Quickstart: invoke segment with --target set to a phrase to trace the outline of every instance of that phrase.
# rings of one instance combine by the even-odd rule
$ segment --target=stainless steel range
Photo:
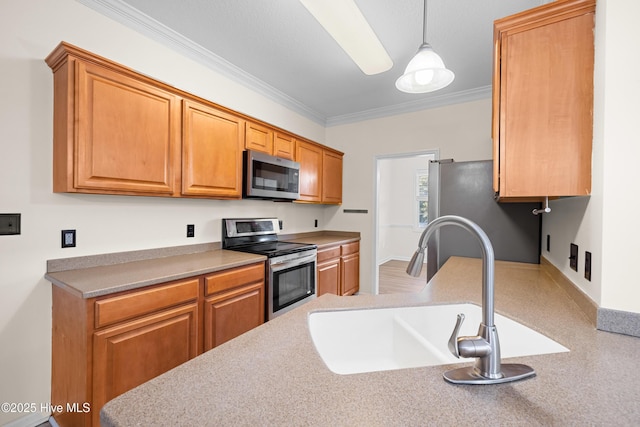
[[[234,250],[268,256],[265,273],[266,283],[266,320],[269,320],[305,303],[316,296],[317,266],[317,246],[312,244],[278,241],[279,221],[275,218],[262,218],[258,219],[236,218],[236,219],[222,219],[222,249]]]

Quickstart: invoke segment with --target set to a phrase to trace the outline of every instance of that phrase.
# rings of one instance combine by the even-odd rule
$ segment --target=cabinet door
[[[341,246],[341,295],[351,295],[359,291],[359,242],[352,242]]]
[[[193,196],[228,198],[241,198],[242,192],[242,157],[244,134],[244,121],[240,118],[195,101],[185,100],[183,110],[183,148],[182,195]]]
[[[503,197],[565,196],[590,194],[591,188],[592,111],[593,105],[594,23],[593,0],[567,3],[555,2],[503,20],[496,21],[496,53],[499,57],[496,67],[494,102],[494,166],[494,189]]]
[[[341,258],[341,295],[352,295],[359,291],[359,253],[355,253]]]
[[[123,323],[94,333],[93,356],[93,400],[91,408],[93,415],[93,425],[99,426],[99,411],[106,402],[127,391],[197,356],[198,314],[197,304],[193,303]]]
[[[304,141],[296,141],[296,161],[300,163],[300,201],[320,202],[322,197],[322,169],[323,151],[321,147],[315,144],[308,143]]]
[[[329,204],[342,204],[342,183],[343,161],[343,155],[326,150],[324,150],[323,155],[322,178],[323,176],[322,193],[322,202]]]
[[[270,155],[274,155],[273,130],[267,127],[253,122],[246,122],[245,148],[262,152]]]
[[[74,162],[74,188],[80,191],[111,193],[162,195],[167,196],[176,194],[179,175],[180,104],[177,96],[129,76],[112,71],[98,65],[76,61],[76,101],[74,125],[77,129]],[[57,122],[56,126],[65,126]],[[56,186],[55,191],[62,190]]]
[[[274,155],[278,157],[285,158],[290,160],[294,160],[295,154],[295,141],[294,137],[289,135],[276,132],[274,135]]]
[[[340,258],[336,258],[322,263],[318,263],[317,267],[318,283],[316,292],[318,296],[328,293],[336,295],[340,295],[340,282],[341,278],[340,269]]]
[[[227,292],[216,294],[205,299],[204,326],[204,350],[207,351],[248,331],[264,323],[265,309],[264,281],[240,287]]]
[[[318,250],[317,257],[317,287],[316,292],[318,296],[328,293],[340,295],[340,280],[341,282],[340,266],[341,246],[335,246]]]
[[[264,286],[265,264],[260,263],[222,271],[208,275],[204,278],[205,288],[204,328],[204,350],[206,351],[264,323],[266,305]]]

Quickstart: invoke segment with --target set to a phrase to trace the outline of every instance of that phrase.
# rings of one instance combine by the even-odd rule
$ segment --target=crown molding
[[[491,86],[444,95],[438,95],[419,100],[337,116],[327,117],[264,82],[152,18],[120,0],[75,0],[79,3],[162,44],[281,105],[323,126],[327,127],[367,120],[471,101],[491,97]]]
[[[327,118],[326,123],[327,127],[374,119],[389,116],[403,114],[418,111],[474,101],[492,97],[492,86],[485,86],[479,88],[442,95],[437,95],[422,99],[374,109]]]
[[[326,125],[326,118],[322,115],[303,104],[229,62],[217,55],[129,5],[119,0],[75,0],[78,2],[117,22],[126,26],[156,41],[246,87],[300,114],[321,125]]]

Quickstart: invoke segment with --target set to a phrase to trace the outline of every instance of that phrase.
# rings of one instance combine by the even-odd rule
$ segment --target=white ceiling
[[[439,91],[425,94],[406,94],[395,89],[395,83],[423,40],[423,0],[355,0],[363,14],[378,36],[395,64],[390,70],[374,76],[366,76],[297,0],[77,0],[82,3],[186,53],[190,56],[322,124],[329,125],[482,98],[490,96],[492,66],[493,20],[546,3],[549,0],[428,0],[427,40],[456,76],[453,84]]]

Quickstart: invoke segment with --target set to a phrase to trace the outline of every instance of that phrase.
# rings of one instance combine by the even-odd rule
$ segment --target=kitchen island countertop
[[[307,326],[308,313],[316,310],[417,305],[451,302],[481,302],[481,261],[476,259],[451,257],[421,294],[336,296],[326,295],[244,334],[116,398],[105,405],[101,413],[102,426],[159,425],[185,426],[202,425],[368,425],[458,425],[474,423],[489,425],[637,425],[640,421],[640,339],[596,330],[578,306],[552,278],[544,265],[496,262],[495,310],[546,335],[568,348],[571,352],[506,359],[502,361],[528,364],[536,370],[537,376],[522,381],[495,385],[452,385],[443,380],[442,373],[454,367],[471,365],[470,358],[458,364],[349,375],[334,374],[324,365],[313,344]],[[451,319],[441,327],[452,330],[456,319]]]

